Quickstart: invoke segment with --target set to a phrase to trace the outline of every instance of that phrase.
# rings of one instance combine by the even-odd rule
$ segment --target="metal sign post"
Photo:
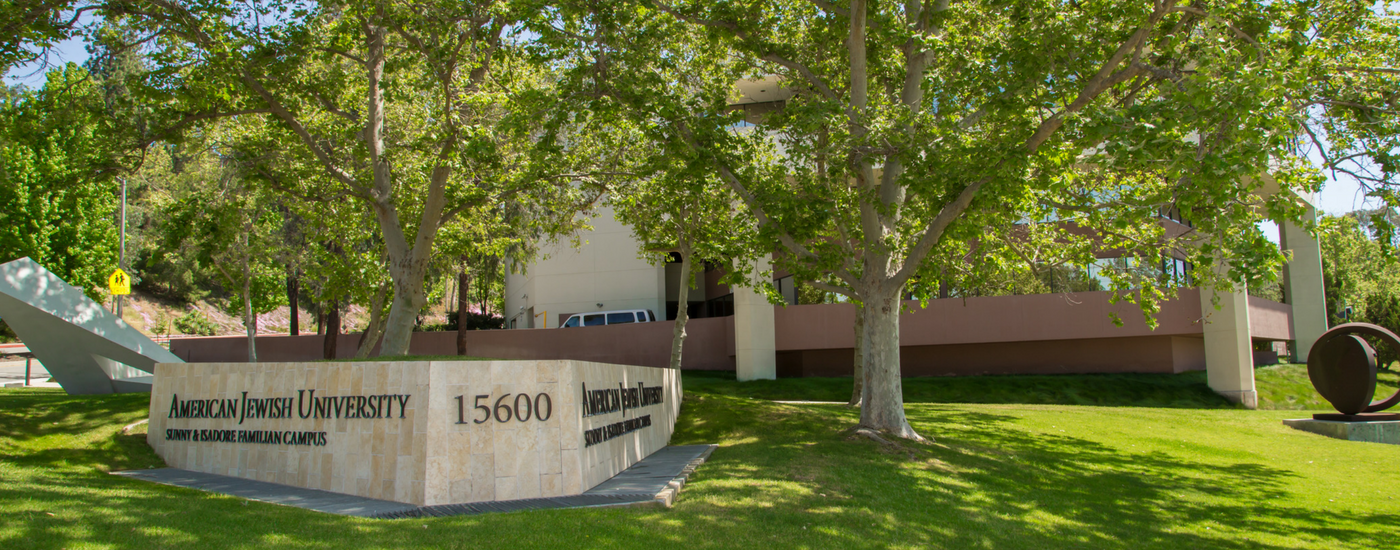
[[[122,272],[125,267],[124,261],[127,195],[127,188],[126,179],[122,177],[122,195],[119,246],[119,259],[118,272]],[[123,309],[123,304],[122,295],[129,293],[129,276],[127,280],[126,292],[120,293],[112,292],[116,295],[115,299],[116,303],[115,312],[120,319],[122,317]],[[122,273],[123,277],[127,274]]]

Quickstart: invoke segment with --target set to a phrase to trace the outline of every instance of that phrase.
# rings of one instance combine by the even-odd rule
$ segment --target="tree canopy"
[[[691,149],[746,206],[780,266],[828,290],[848,295],[862,304],[865,380],[861,424],[906,437],[919,437],[904,420],[899,375],[897,318],[906,297],[927,298],[947,279],[970,285],[1013,264],[1021,269],[1067,264],[1089,269],[1099,250],[1119,250],[1134,261],[1098,267],[1117,297],[1136,300],[1149,316],[1178,282],[1143,269],[1175,256],[1199,265],[1194,281],[1221,288],[1271,275],[1283,256],[1254,226],[1261,218],[1297,219],[1305,207],[1298,195],[1316,191],[1320,182],[1298,147],[1305,116],[1342,120],[1316,101],[1307,84],[1319,76],[1320,35],[1341,43],[1353,32],[1379,32],[1376,26],[1341,24],[1385,19],[1385,15],[1340,4],[1312,10],[1311,3],[1045,2],[755,2],[741,5],[659,1],[568,5],[539,27],[579,95],[655,124],[655,141]],[[780,105],[751,128],[735,128],[736,79],[758,84],[758,94]],[[1182,228],[1163,221],[1169,211],[1191,222]]]
[[[0,263],[28,256],[97,300],[103,296],[107,277],[117,265],[118,234],[115,220],[119,203],[116,160],[120,150],[113,145],[111,121],[105,117],[102,91],[84,68],[69,64],[48,73],[44,87],[36,91],[21,88],[0,90]]]

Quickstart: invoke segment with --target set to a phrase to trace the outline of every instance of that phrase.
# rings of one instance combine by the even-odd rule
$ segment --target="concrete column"
[[[1283,249],[1291,252],[1293,258],[1285,265],[1283,276],[1285,299],[1292,309],[1291,322],[1295,339],[1293,347],[1295,362],[1305,362],[1313,344],[1328,327],[1327,314],[1322,271],[1321,253],[1318,241],[1301,227],[1290,222],[1280,222],[1280,244]],[[1316,219],[1315,207],[1309,206],[1303,222],[1310,222]]]
[[[1241,282],[1235,292],[1218,292],[1208,288],[1202,288],[1200,294],[1203,317],[1203,328],[1208,380],[1208,385],[1215,391],[1233,402],[1244,404],[1249,409],[1257,408],[1257,395],[1255,387],[1248,309],[1248,296]],[[1218,296],[1220,309],[1216,310],[1212,300],[1212,296]]]
[[[749,288],[733,287],[735,321],[736,378],[740,381],[776,378],[776,359],[774,307],[765,296]],[[755,272],[750,274],[750,280],[758,280],[759,274],[769,268],[771,256],[766,256],[756,261]]]

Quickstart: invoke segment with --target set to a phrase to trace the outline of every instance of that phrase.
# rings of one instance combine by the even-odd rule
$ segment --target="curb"
[[[654,502],[668,508],[672,507],[677,496],[689,477],[698,467],[704,463],[718,446],[717,444],[710,444],[708,449],[699,456],[688,463],[680,474],[667,483],[667,487],[663,489],[655,495]]]

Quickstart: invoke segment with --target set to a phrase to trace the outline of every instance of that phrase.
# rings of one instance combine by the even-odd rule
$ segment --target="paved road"
[[[0,385],[11,382],[23,382],[25,370],[25,361],[21,359],[16,361],[0,361]],[[49,375],[38,360],[32,362],[31,371],[31,377],[37,381],[43,381],[47,380]]]

